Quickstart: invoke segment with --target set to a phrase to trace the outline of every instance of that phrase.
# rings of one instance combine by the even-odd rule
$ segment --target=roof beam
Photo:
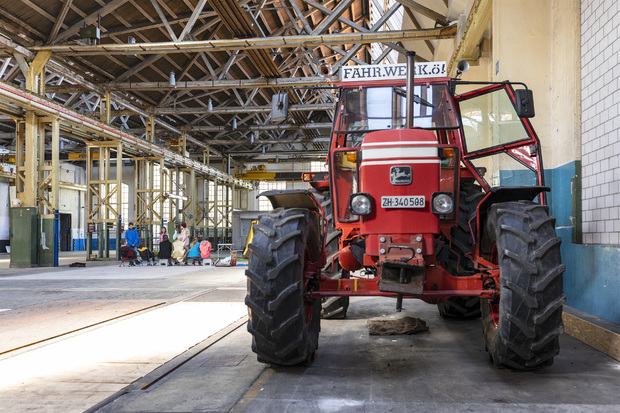
[[[177,41],[179,40],[169,24],[167,19],[160,7],[157,0],[151,0],[151,2],[153,6],[165,27],[172,40],[176,42]]]
[[[106,31],[101,33],[101,38],[113,36],[117,36],[123,34],[127,34],[134,35],[139,32],[153,29],[157,29],[163,26],[163,22],[153,22],[153,23],[138,25],[129,27],[115,28],[110,28]],[[168,22],[174,24],[180,24],[189,21],[192,15],[187,15],[174,19],[168,19]],[[216,13],[212,11],[203,11],[199,16],[199,18],[205,18],[212,17],[216,16]]]
[[[449,22],[447,18],[443,15],[412,0],[396,0],[400,3],[406,7],[427,17],[431,19],[444,26],[448,26]]]
[[[208,0],[199,0],[199,1],[194,10],[184,29],[178,39],[183,41],[193,28],[207,1]]]
[[[324,122],[320,123],[294,124],[288,124],[246,125],[238,125],[236,129],[228,125],[217,125],[211,126],[207,125],[203,126],[194,126],[182,127],[181,130],[188,132],[201,132],[205,133],[228,132],[235,131],[239,132],[258,131],[277,131],[300,130],[327,129],[331,130],[332,126],[333,126],[331,122]],[[127,131],[130,133],[138,135],[145,132],[145,128],[132,128]],[[156,132],[163,130],[157,127]],[[211,142],[207,141],[202,143],[203,145]]]
[[[127,2],[129,0],[114,0],[107,4],[103,7],[93,12],[58,35],[55,40],[56,43],[61,42],[67,40],[70,36],[75,34],[81,28],[87,25],[94,23],[99,17],[107,14],[113,10]]]
[[[234,131],[273,131],[296,130],[325,129],[331,129],[333,125],[331,122],[324,122],[322,123],[292,124],[279,124],[257,125],[238,125],[236,129],[226,125],[222,126],[194,126],[187,128],[181,128],[184,130],[195,132],[209,132]]]
[[[310,140],[296,139],[264,139],[266,140],[259,139],[252,142],[248,140],[218,139],[209,140],[208,143],[212,145],[224,145],[245,144],[259,145],[263,145],[292,144],[299,144],[303,143],[307,144],[311,144],[315,142],[322,142],[327,143],[330,141],[330,137],[324,137],[314,138]],[[14,137],[14,134],[11,134],[11,137]]]
[[[338,20],[343,13],[348,9],[353,0],[346,0],[340,2],[335,9],[331,10],[328,14],[326,18],[319,24],[312,33],[314,35],[323,34],[334,22]]]
[[[228,114],[255,113],[269,113],[272,109],[271,105],[265,105],[263,106],[241,106],[215,107],[211,110],[205,107],[185,107],[181,108],[165,107],[159,107],[148,111],[154,115],[194,115],[211,114],[215,115]],[[335,106],[334,102],[324,104],[302,104],[289,106],[289,112],[300,111],[316,111],[333,110]],[[111,112],[111,117],[130,116],[136,114],[130,110],[115,110]]]
[[[373,31],[356,23],[344,17],[341,16],[337,19],[341,22],[349,26],[353,29],[357,30],[361,32],[370,32]],[[326,13],[331,12],[328,8],[312,0],[301,0],[305,3]],[[392,42],[382,42],[386,45],[392,49],[397,51],[405,55],[406,51],[402,46]],[[297,14],[300,15],[300,13]]]
[[[53,28],[48,38],[48,43],[53,43],[54,40],[59,31],[70,8],[73,0],[66,0],[57,18]]]
[[[37,51],[48,50],[61,55],[103,55],[183,53],[188,52],[235,50],[253,50],[277,48],[294,48],[304,46],[353,44],[369,44],[377,42],[440,39],[454,38],[456,34],[456,26],[432,29],[389,31],[356,33],[343,33],[319,35],[307,35],[272,37],[265,38],[229,39],[198,41],[170,42],[126,44],[105,44],[88,46],[78,45],[35,46],[31,49]]]
[[[241,106],[219,107],[215,107],[211,110],[204,108],[178,108],[166,107],[156,108],[152,110],[153,114],[158,115],[169,114],[173,115],[190,114],[226,114],[249,113],[269,113],[272,109],[272,105],[265,105],[263,106]],[[326,104],[306,104],[292,105],[288,107],[289,112],[296,111],[308,111],[329,110],[333,110],[336,105],[332,103]],[[115,114],[113,111],[113,116],[126,115],[126,113]]]
[[[453,76],[456,72],[456,66],[460,60],[465,59],[470,61],[475,60],[474,51],[479,44],[488,26],[492,16],[492,0],[475,0],[467,19],[467,25],[461,39],[448,64],[448,74]]]
[[[421,29],[421,25],[420,24],[414,15],[410,8],[405,7],[405,11],[408,16],[416,29]],[[435,50],[434,46],[430,40],[425,40],[425,43],[429,49],[432,55],[434,56]]]
[[[170,86],[169,81],[159,82],[122,82],[118,83],[114,82],[102,85],[101,88],[112,90],[170,90],[193,89],[229,89],[233,88],[242,89],[267,88],[278,87],[295,87],[327,85],[328,79],[321,77],[306,77],[304,78],[263,78],[239,80],[215,80],[193,81],[177,81],[175,86]],[[81,85],[46,85],[46,93],[74,93],[83,91],[89,89]]]
[[[390,9],[386,11],[370,30],[370,32],[376,33],[379,28],[388,21],[393,14],[397,11],[400,6],[399,4],[394,4]],[[333,69],[336,70],[344,65],[356,55],[362,47],[362,44],[355,44],[344,56],[344,57],[339,60],[337,64]]]

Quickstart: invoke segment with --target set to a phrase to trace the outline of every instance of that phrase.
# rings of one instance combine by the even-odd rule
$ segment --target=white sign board
[[[367,81],[390,80],[406,79],[407,71],[407,64],[396,64],[394,65],[371,65],[343,66],[340,70],[340,81],[344,82],[359,81]],[[446,62],[421,62],[415,64],[415,78],[427,78],[446,77]]]

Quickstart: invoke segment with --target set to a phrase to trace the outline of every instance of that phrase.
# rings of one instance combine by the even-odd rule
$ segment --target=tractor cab
[[[486,192],[499,187],[540,187],[544,185],[538,139],[528,119],[534,115],[532,93],[527,89],[513,90],[513,84],[505,82],[493,84],[457,81],[443,76],[443,72],[431,73],[422,66],[415,71],[426,75],[416,77],[413,89],[413,128],[406,128],[406,107],[407,93],[402,70],[400,79],[379,80],[372,69],[348,79],[344,68],[341,73],[340,96],[335,116],[330,155],[331,181],[336,223],[346,233],[369,235],[373,230],[365,231],[364,226],[374,220],[394,222],[420,217],[431,233],[439,232],[436,220],[453,221],[457,218],[449,205],[458,205],[458,193],[461,179],[465,182],[474,182]],[[420,185],[419,194],[411,194],[411,188]],[[446,63],[434,63],[438,67],[444,68]],[[435,214],[422,217],[422,212]]]

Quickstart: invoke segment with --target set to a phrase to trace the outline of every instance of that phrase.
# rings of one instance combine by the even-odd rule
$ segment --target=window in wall
[[[258,194],[266,191],[277,190],[286,190],[286,182],[263,182],[265,181],[259,183]],[[259,204],[258,206],[260,211],[268,211],[273,209],[271,203],[267,198],[263,197],[259,197]]]
[[[207,197],[208,201],[207,205],[208,211],[208,216],[209,220],[207,224],[207,226],[212,227],[214,218],[215,217],[214,210],[215,209],[213,205],[214,199],[215,184],[213,181],[209,181],[208,186],[208,193]]]
[[[124,229],[127,229],[127,225],[130,221],[128,213],[129,207],[129,203],[128,198],[129,196],[128,185],[123,183],[122,186],[122,197],[121,212],[120,210],[122,222]],[[117,202],[117,193],[115,192],[110,198],[110,205],[115,206]]]
[[[310,172],[327,172],[328,170],[326,163],[322,161],[317,162],[317,161],[313,162],[310,162]]]
[[[169,193],[182,196],[187,195],[184,189],[184,182],[185,178],[184,173],[178,173],[174,170],[170,170],[170,175],[172,176],[171,183],[171,188],[169,188]],[[184,207],[186,201],[179,199],[173,199],[176,204],[176,208],[172,212],[173,215],[171,221],[180,218],[180,214],[178,214],[178,210],[182,210]],[[164,219],[170,220],[170,215],[171,207],[173,203],[171,199],[168,199],[164,206]]]
[[[165,199],[163,202],[163,213],[160,213],[160,203],[156,202],[154,205],[154,210],[164,219],[164,224],[168,222],[169,218],[170,208],[170,199]],[[161,169],[159,164],[155,164],[153,170],[153,188],[157,190],[161,188]],[[159,238],[161,231],[161,225],[153,225],[153,232],[152,236],[154,245],[159,245]],[[166,174],[168,171],[165,167],[162,173]],[[164,180],[168,179],[168,175],[165,175]],[[164,181],[164,190],[167,184]]]

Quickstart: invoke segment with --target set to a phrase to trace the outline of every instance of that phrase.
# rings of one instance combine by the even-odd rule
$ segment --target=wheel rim
[[[489,312],[494,327],[497,328],[499,323],[500,300],[500,296],[496,296],[487,300],[489,307]],[[490,255],[489,260],[492,264],[498,265],[498,255],[497,246],[495,242],[492,246]]]

